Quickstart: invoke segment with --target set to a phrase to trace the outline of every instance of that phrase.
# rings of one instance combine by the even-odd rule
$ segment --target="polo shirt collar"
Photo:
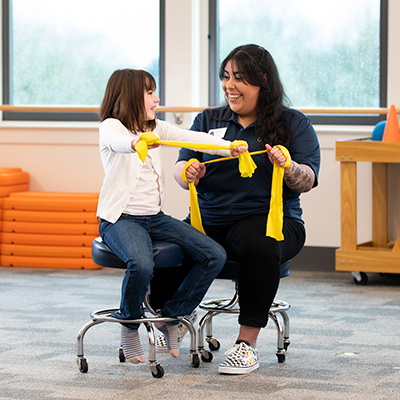
[[[226,120],[229,121],[230,121],[235,123],[241,126],[242,125],[238,122],[237,115],[236,113],[232,111],[231,114],[231,116]],[[254,127],[254,123],[252,123],[246,128],[245,129],[251,128],[249,127]]]

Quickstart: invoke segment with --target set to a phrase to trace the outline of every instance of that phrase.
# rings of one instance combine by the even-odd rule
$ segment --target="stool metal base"
[[[212,320],[215,315],[226,313],[239,314],[241,310],[237,307],[238,299],[237,283],[236,288],[233,298],[227,299],[213,299],[202,302],[198,307],[207,312],[202,318],[199,323],[198,332],[198,352],[200,353],[202,361],[207,362],[212,362],[212,356],[204,347],[204,328],[206,328],[206,335],[205,342],[207,342],[211,351],[219,350],[220,344],[218,340],[212,336]],[[277,329],[277,348],[276,355],[279,363],[285,362],[287,348],[290,344],[289,333],[290,326],[289,322],[289,318],[286,311],[290,309],[290,304],[284,301],[275,300],[270,309],[268,315],[270,319],[274,321]]]
[[[147,331],[149,343],[149,351],[148,364],[153,377],[160,378],[164,375],[164,371],[160,364],[156,362],[156,351],[154,329],[152,324],[156,322],[181,322],[187,327],[190,334],[191,341],[189,357],[192,367],[198,368],[200,364],[200,360],[196,348],[196,331],[191,322],[184,317],[170,318],[158,317],[150,305],[148,295],[144,299],[142,309],[151,316],[146,315],[142,318],[122,321],[128,323],[143,323]],[[91,320],[84,325],[79,332],[77,338],[77,362],[80,372],[84,373],[88,372],[88,364],[83,352],[83,340],[86,333],[93,326],[106,322],[121,323],[121,319],[114,318],[110,314],[120,311],[117,309],[106,309],[97,311],[91,313]],[[155,268],[177,267],[182,265],[183,256],[182,249],[177,244],[166,242],[153,242],[153,255]],[[103,242],[101,238],[95,238],[92,243],[92,258],[95,263],[102,266],[122,269],[126,269],[125,263],[115,255],[107,245]],[[125,357],[121,346],[119,352],[119,360],[124,363]]]
[[[148,365],[153,377],[160,378],[164,375],[164,371],[161,365],[156,360],[156,352],[154,328],[152,324],[156,322],[174,322],[178,321],[182,323],[187,327],[190,334],[191,342],[190,346],[189,359],[193,368],[198,368],[200,364],[199,354],[197,353],[196,346],[196,331],[191,322],[184,317],[172,318],[153,316],[146,316],[142,318],[129,320],[124,320],[125,323],[143,323],[146,327],[149,343],[149,348]],[[88,364],[86,358],[84,357],[83,340],[86,333],[93,326],[106,322],[121,323],[121,319],[116,318],[111,316],[112,313],[120,311],[117,309],[104,309],[90,313],[91,320],[82,327],[78,333],[77,338],[77,364],[80,372],[84,373],[88,373]],[[119,352],[119,358],[120,362],[125,362],[125,357],[121,346]]]

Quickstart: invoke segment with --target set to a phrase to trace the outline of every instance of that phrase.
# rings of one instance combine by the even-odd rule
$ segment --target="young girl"
[[[225,250],[211,239],[188,224],[164,214],[162,210],[164,198],[164,184],[159,143],[148,146],[149,151],[144,161],[140,160],[135,148],[142,133],[150,131],[161,139],[215,144],[229,146],[231,142],[205,134],[200,134],[180,129],[166,122],[155,119],[155,110],[159,100],[155,93],[156,85],[154,78],[146,71],[127,69],[114,71],[108,82],[100,109],[100,154],[105,172],[105,176],[99,198],[97,214],[100,219],[99,231],[102,239],[118,257],[126,263],[127,267],[122,285],[120,311],[112,316],[123,320],[140,318],[143,314],[141,306],[148,289],[153,272],[152,241],[165,241],[179,244],[187,255],[196,263],[171,300],[167,302],[160,311],[160,317],[174,317],[188,315],[197,307],[214,279],[224,265],[226,258]],[[139,324],[126,324],[122,323],[122,344],[125,356],[131,362],[136,364],[146,361],[140,341],[138,331]],[[177,357],[179,353],[177,342],[177,325],[158,323],[155,325],[165,336],[171,356]],[[211,154],[229,155],[236,156],[240,153],[247,150],[247,146],[237,146],[229,150],[206,150]]]

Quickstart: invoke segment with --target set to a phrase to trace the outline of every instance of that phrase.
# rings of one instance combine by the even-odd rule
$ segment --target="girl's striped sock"
[[[178,337],[178,325],[166,324],[161,323],[155,324],[155,325],[157,329],[161,331],[164,335],[166,341],[167,347],[170,352],[171,355],[175,358],[179,356]]]
[[[139,335],[138,330],[131,329],[121,324],[121,340],[124,354],[127,360],[132,363],[137,364],[145,362],[145,357],[144,352],[142,348]]]

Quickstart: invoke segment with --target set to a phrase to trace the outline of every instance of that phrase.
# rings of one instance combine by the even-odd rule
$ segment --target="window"
[[[160,26],[164,1],[156,0],[117,0],[113,2],[106,0],[3,0],[3,70],[4,76],[3,103],[18,106],[98,106],[102,99],[108,78],[116,68],[130,68],[145,69],[152,73],[159,85],[158,91],[161,98],[163,85],[162,60],[161,30]],[[6,112],[3,119],[66,119],[65,113],[14,113]],[[68,119],[98,119],[96,114],[90,115],[78,113],[67,116]]]
[[[210,73],[212,104],[220,104],[224,101],[218,77],[218,69],[221,62],[232,49],[241,44],[255,43],[265,47],[275,59],[291,106],[297,108],[373,108],[386,107],[387,29],[387,0],[337,0],[333,1],[305,0],[300,1],[290,0],[265,0],[261,2],[256,0],[210,0],[210,9],[215,13],[211,15],[211,36],[214,41],[211,51],[210,59],[215,61]],[[334,117],[311,117],[314,123],[375,123],[385,117],[373,116],[351,116],[338,115]],[[212,90],[213,85],[219,89]]]

